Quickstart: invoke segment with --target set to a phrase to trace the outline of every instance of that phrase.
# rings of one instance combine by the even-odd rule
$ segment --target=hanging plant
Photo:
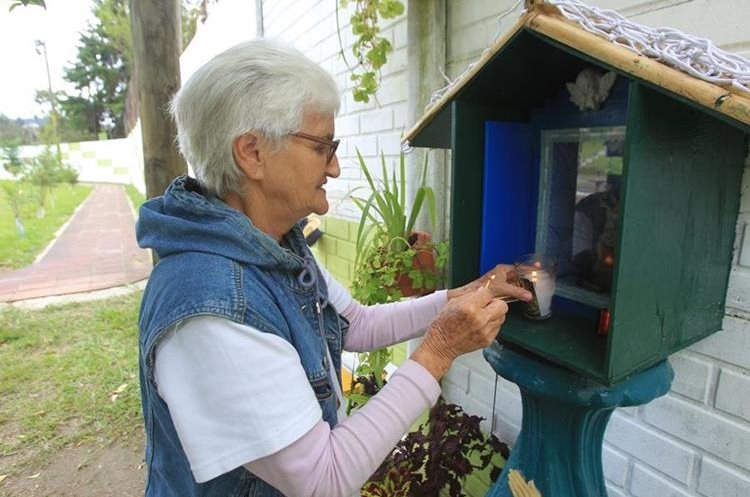
[[[350,19],[353,34],[357,37],[352,46],[352,51],[359,64],[352,70],[351,79],[355,84],[353,95],[355,101],[366,103],[377,92],[381,79],[380,70],[386,64],[388,54],[393,51],[391,43],[385,38],[381,36],[378,24],[380,18],[391,19],[403,14],[405,10],[404,4],[399,0],[341,0],[341,6],[346,8],[349,3],[355,3],[355,11]]]

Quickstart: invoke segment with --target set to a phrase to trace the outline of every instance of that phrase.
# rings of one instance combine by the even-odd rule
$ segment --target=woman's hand
[[[521,287],[511,265],[499,264],[479,278],[461,287],[454,289],[448,290],[447,295],[449,301],[456,298],[483,287],[486,287],[492,294],[493,298],[517,299],[529,302],[532,298],[532,294]]]
[[[429,326],[422,343],[410,358],[421,364],[438,380],[448,371],[454,359],[460,355],[487,347],[494,341],[505,318],[508,308],[507,303],[500,299],[494,298],[493,290],[480,286],[475,290],[466,292],[462,295],[451,299]]]

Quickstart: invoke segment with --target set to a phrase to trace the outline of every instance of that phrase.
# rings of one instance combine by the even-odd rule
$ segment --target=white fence
[[[127,138],[119,139],[70,143],[64,143],[60,145],[63,162],[75,169],[78,173],[80,182],[126,184],[133,184],[140,192],[144,193],[145,189],[140,128],[138,125]],[[22,159],[32,159],[43,152],[44,146],[21,146],[18,153]],[[0,168],[0,179],[14,179],[4,168]]]

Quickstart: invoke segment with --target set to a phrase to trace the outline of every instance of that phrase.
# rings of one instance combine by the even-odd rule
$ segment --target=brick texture
[[[706,402],[711,385],[715,378],[716,366],[708,360],[685,353],[676,354],[669,359],[675,373],[675,378],[672,384],[672,391],[684,395],[700,402]]]
[[[750,419],[750,372],[743,370],[733,370],[728,368],[722,370],[716,395],[716,408],[743,419]]]
[[[723,463],[714,459],[706,458],[703,462],[698,485],[699,492],[707,497],[745,497],[750,496],[750,478],[747,474],[728,467]]]
[[[629,464],[628,456],[614,449],[609,446],[605,445],[602,452],[603,469],[606,479],[620,487],[623,487],[626,483],[628,474]]]
[[[727,316],[723,322],[722,331],[714,334],[691,347],[692,351],[700,352],[713,359],[732,364],[746,370],[750,368],[750,321],[731,316]]]
[[[644,409],[644,420],[655,427],[682,440],[687,440],[711,454],[715,455],[732,463],[742,466],[748,465],[750,454],[750,423],[737,421],[710,409],[696,405],[673,396],[669,395],[660,399],[655,400]]]
[[[645,463],[652,466],[658,466],[660,470],[669,476],[683,483],[688,483],[694,459],[694,452],[687,447],[676,443],[666,438],[658,431],[644,426],[635,420],[624,416],[614,415],[610,421],[604,438],[608,444],[625,452]]]
[[[687,489],[676,484],[665,477],[640,464],[636,464],[633,471],[632,483],[630,489],[631,494],[636,497],[690,497],[695,494],[689,493]]]

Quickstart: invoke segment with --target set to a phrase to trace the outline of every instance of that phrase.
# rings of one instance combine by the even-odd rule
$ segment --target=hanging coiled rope
[[[579,0],[537,0],[537,6],[544,4],[555,7],[561,15],[590,32],[628,49],[637,54],[652,58],[695,77],[712,83],[731,87],[736,91],[750,95],[750,60],[735,54],[717,48],[710,40],[687,34],[673,28],[651,28],[631,21],[614,11],[590,6]],[[427,107],[432,105],[476,66],[474,61],[460,75],[445,86],[433,92]],[[498,23],[522,4],[524,0],[520,0],[497,18]],[[493,38],[493,44],[503,34],[501,29]],[[481,54],[480,59],[488,52],[489,48]]]
[[[655,59],[697,78],[716,84],[728,86],[736,90],[750,95],[750,61],[738,55],[719,49],[710,40],[687,34],[672,28],[652,28],[630,21],[615,11],[592,7],[579,0],[545,0],[547,4],[556,7],[564,17],[578,24],[588,31],[628,49],[637,54]]]

